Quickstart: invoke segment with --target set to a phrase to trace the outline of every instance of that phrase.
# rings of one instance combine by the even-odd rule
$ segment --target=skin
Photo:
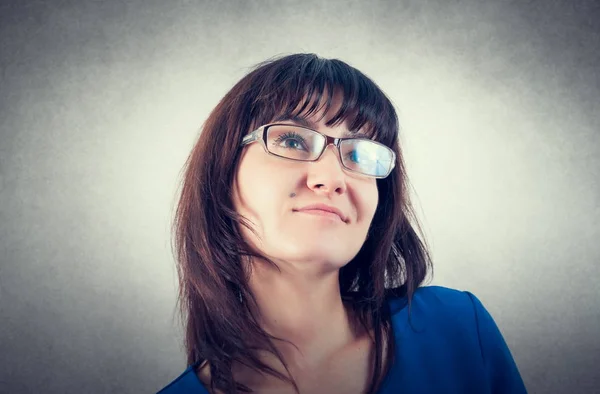
[[[329,145],[318,162],[297,162],[286,160],[267,154],[260,143],[252,143],[244,148],[233,187],[233,200],[236,210],[251,222],[259,238],[242,225],[241,230],[246,241],[253,247],[273,260],[280,267],[281,273],[263,261],[253,261],[249,285],[258,302],[261,325],[270,334],[293,342],[299,349],[280,341],[275,341],[275,345],[282,354],[293,376],[305,392],[317,392],[324,389],[326,382],[347,381],[354,388],[367,382],[372,344],[367,333],[357,324],[349,306],[342,302],[338,279],[339,269],[355,257],[365,240],[378,203],[378,192],[375,179],[346,171],[340,163],[337,148]],[[255,372],[234,363],[233,372],[237,380],[263,392],[282,392],[281,382],[270,376],[257,376]],[[346,136],[348,129],[346,124],[330,127],[324,125],[331,115],[318,112],[308,119],[312,128],[326,135],[337,137]],[[339,208],[347,218],[346,222],[328,217],[310,215],[295,210],[312,203],[323,203]],[[279,360],[269,352],[258,354],[261,359],[278,371],[287,374]],[[329,113],[334,114],[340,101],[337,96]],[[211,372],[204,372],[203,380],[208,381]],[[335,372],[339,370],[339,378],[331,380]],[[290,120],[277,123],[297,124]]]

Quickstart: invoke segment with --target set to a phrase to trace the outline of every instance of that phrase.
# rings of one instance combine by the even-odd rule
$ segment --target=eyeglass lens
[[[266,141],[269,152],[278,156],[295,160],[308,161],[316,160],[323,149],[326,139],[323,135],[302,127],[287,125],[274,125],[268,127]],[[388,174],[393,163],[393,152],[387,147],[366,139],[343,140],[339,147],[343,165],[351,170],[373,176],[384,176]]]

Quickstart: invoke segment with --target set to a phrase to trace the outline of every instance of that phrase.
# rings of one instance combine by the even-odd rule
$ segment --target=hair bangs
[[[374,82],[358,70],[337,59],[323,59],[313,55],[293,55],[278,61],[272,61],[258,67],[261,75],[257,75],[257,82],[260,86],[254,89],[260,93],[254,98],[252,113],[254,127],[269,123],[276,119],[295,118],[309,118],[320,112],[319,121],[325,116],[329,117],[325,125],[332,127],[346,122],[349,132],[360,131],[375,140],[390,146],[394,143],[398,130],[397,116],[390,101]],[[339,94],[339,100],[335,113],[331,112]]]

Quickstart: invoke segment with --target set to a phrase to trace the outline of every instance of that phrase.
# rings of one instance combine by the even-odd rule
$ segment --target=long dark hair
[[[356,69],[337,59],[324,59],[312,54],[295,54],[262,62],[230,90],[211,113],[202,128],[199,138],[186,162],[180,197],[173,225],[175,250],[180,288],[178,302],[185,328],[185,343],[188,365],[196,365],[205,361],[210,364],[211,389],[231,393],[238,391],[252,392],[247,386],[234,381],[231,365],[236,362],[258,371],[272,375],[297,387],[293,379],[271,368],[257,357],[257,350],[265,350],[276,355],[288,371],[286,363],[271,340],[282,340],[269,335],[260,327],[255,312],[257,303],[248,286],[250,257],[258,257],[276,266],[266,257],[255,253],[242,238],[239,226],[249,224],[233,209],[232,186],[239,162],[241,138],[253,128],[270,122],[277,117],[288,115],[308,116],[324,106],[328,114],[335,92],[341,92],[342,106],[327,123],[328,127],[346,121],[350,130],[369,130],[371,137],[396,151],[396,167],[387,178],[377,180],[379,202],[365,242],[356,257],[339,270],[339,280],[342,298],[350,302],[361,324],[374,332],[375,358],[368,393],[375,393],[394,360],[395,341],[391,326],[391,314],[387,300],[391,297],[406,297],[409,308],[413,294],[433,268],[422,232],[409,199],[409,185],[399,144],[399,129],[398,118],[391,102],[373,81]],[[389,345],[385,353],[383,335]]]

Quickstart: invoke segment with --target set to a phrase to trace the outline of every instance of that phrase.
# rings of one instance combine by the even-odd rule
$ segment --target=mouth
[[[347,223],[339,214],[332,212],[320,209],[304,209],[302,210],[293,210],[293,212],[298,213],[305,214],[317,218],[321,218],[326,220],[344,223]]]
[[[298,212],[320,217],[329,218],[333,220],[340,221],[344,223],[348,223],[348,220],[340,209],[334,206],[326,204],[320,203],[312,204],[299,208],[293,209],[294,212]]]

